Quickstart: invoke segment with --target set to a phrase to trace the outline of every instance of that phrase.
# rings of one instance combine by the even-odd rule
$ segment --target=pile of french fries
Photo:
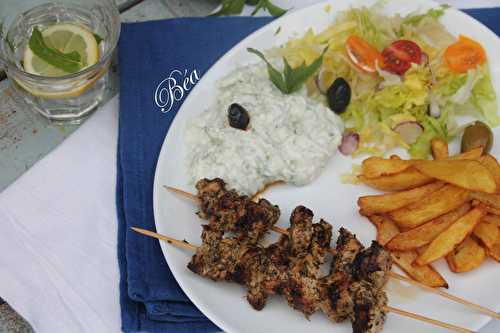
[[[449,156],[447,143],[437,139],[432,142],[433,160],[403,160],[394,155],[389,158],[371,157],[363,161],[359,178],[365,184],[376,189],[390,193],[359,197],[358,202],[361,215],[365,216],[377,227],[377,241],[391,251],[395,263],[413,279],[432,287],[448,287],[447,282],[430,264],[444,257],[451,271],[458,273],[470,271],[479,267],[488,256],[500,263],[500,165],[494,157],[484,153],[481,147],[453,156]]]

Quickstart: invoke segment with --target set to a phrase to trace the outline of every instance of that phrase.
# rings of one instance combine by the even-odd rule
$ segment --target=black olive
[[[246,4],[250,5],[255,6],[259,3],[259,0],[246,0],[246,2],[245,0]]]
[[[249,114],[245,108],[239,104],[235,103],[234,103],[229,106],[228,111],[228,115],[229,125],[234,128],[244,130],[246,130],[250,120]]]
[[[345,79],[341,78],[337,78],[327,90],[327,94],[328,104],[331,110],[338,114],[343,113],[346,109],[350,102],[351,96],[351,89],[348,83]]]

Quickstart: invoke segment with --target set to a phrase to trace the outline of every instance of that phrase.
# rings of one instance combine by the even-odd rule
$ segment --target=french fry
[[[358,176],[358,179],[362,182],[371,187],[383,191],[398,191],[410,189],[425,185],[430,183],[434,181],[434,179],[430,177],[424,175],[413,168],[410,168],[402,172],[392,175],[375,178],[368,178],[362,175]]]
[[[477,200],[487,206],[489,206],[498,210],[500,210],[500,194],[491,194],[479,192],[470,192],[470,197],[473,199]]]
[[[449,157],[448,144],[443,140],[439,138],[436,138],[431,141],[431,149],[433,157],[436,160],[441,160],[446,159]]]
[[[457,273],[467,272],[472,270],[480,266],[486,257],[486,253],[485,249],[478,244],[474,239],[469,236],[458,246],[449,254],[446,256],[446,260],[451,271]]]
[[[485,215],[482,220],[491,224],[496,225],[499,229],[500,227],[500,216],[488,214],[489,215]],[[491,212],[487,209],[490,207],[486,207],[487,212],[489,213]]]
[[[468,191],[464,189],[449,184],[425,197],[419,201],[389,213],[389,216],[400,226],[408,228],[413,228],[444,214],[456,209],[465,203],[468,199]]]
[[[495,245],[490,248],[487,248],[486,250],[488,255],[496,261],[500,263],[500,241],[494,244]]]
[[[473,199],[471,202],[472,206],[474,207],[478,206],[482,206],[485,210],[486,208],[487,213],[494,215],[500,216],[500,209],[487,205],[476,199]]]
[[[484,151],[484,147],[479,147],[472,149],[460,154],[459,154],[449,157],[450,160],[478,160],[482,155]]]
[[[497,185],[497,190],[500,189],[500,165],[493,155],[487,154],[480,158],[480,163],[482,163],[490,172],[493,176]]]
[[[392,258],[395,264],[399,267],[409,276],[415,280],[431,287],[441,287],[448,288],[448,285],[446,281],[431,265],[417,266],[413,264],[418,255],[415,251],[402,252],[396,251],[395,252],[391,251]],[[368,218],[375,226],[377,229],[377,240],[381,245],[385,245],[391,239],[399,233],[397,225],[389,219],[385,217],[376,215],[373,215]]]
[[[474,228],[473,233],[477,238],[479,238],[484,245],[489,248],[493,247],[497,240],[500,232],[498,226],[485,220],[483,216],[483,218],[479,224]]]
[[[403,252],[395,251],[391,252],[394,263],[399,267],[409,276],[415,280],[431,287],[439,288],[438,287],[448,288],[448,284],[444,278],[436,271],[432,265],[418,266],[413,263],[419,255],[414,251],[409,251]]]
[[[412,162],[408,160],[394,159],[386,159],[379,157],[374,156],[366,159],[362,162],[361,173],[364,177],[369,178],[375,178],[399,173],[407,169],[411,166]]]
[[[377,215],[372,215],[368,217],[368,218],[377,229],[377,236],[376,241],[383,246],[384,246],[395,236],[399,234],[399,229],[395,223],[391,220],[383,216]]]
[[[416,261],[416,265],[425,265],[430,263],[447,255],[470,234],[481,220],[485,213],[483,209],[479,207],[476,207],[460,218],[454,223],[434,239],[424,253],[419,256]]]
[[[363,215],[369,215],[385,213],[404,207],[420,199],[429,194],[438,190],[444,186],[444,183],[440,182],[435,182],[423,186],[408,190],[399,192],[379,195],[363,196],[358,199],[358,206],[361,208],[360,213]]]
[[[470,205],[467,202],[458,208],[450,212],[440,216],[418,227],[399,234],[390,240],[386,247],[391,250],[405,251],[414,250],[428,244],[441,233],[457,220],[464,215],[470,210]]]
[[[470,190],[491,193],[495,193],[497,190],[497,186],[494,177],[486,167],[476,160],[449,160],[429,161],[421,160],[419,161],[415,161],[413,165],[416,169],[425,175]]]
[[[420,247],[415,250],[418,255],[420,255],[425,252],[428,247],[428,245],[427,245]]]
[[[500,216],[500,209],[499,209],[485,205],[484,206],[488,213],[498,216]]]

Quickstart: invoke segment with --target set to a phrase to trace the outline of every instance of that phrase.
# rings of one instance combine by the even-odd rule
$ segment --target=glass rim
[[[115,50],[117,46],[120,37],[121,29],[121,20],[117,5],[113,2],[113,6],[116,16],[118,22],[117,23],[116,36],[113,41],[110,47],[96,63],[80,71],[62,76],[45,76],[32,74],[21,69],[10,61],[4,61],[7,76],[9,76],[9,72],[12,71],[19,75],[30,79],[37,80],[58,81],[63,80],[74,79],[86,74],[88,74],[96,70],[98,70],[108,61]]]

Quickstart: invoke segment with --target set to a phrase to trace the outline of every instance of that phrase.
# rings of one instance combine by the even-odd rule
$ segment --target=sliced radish
[[[421,63],[422,63],[426,65],[429,63],[429,57],[424,51],[421,56]]]
[[[356,151],[358,149],[360,137],[358,133],[349,132],[345,132],[342,137],[342,141],[339,147],[339,151],[344,155],[350,155]]]
[[[394,132],[398,133],[404,142],[408,144],[412,144],[415,143],[418,138],[423,132],[423,128],[418,122],[414,121],[408,121],[406,122],[402,122],[397,125],[393,128]]]

